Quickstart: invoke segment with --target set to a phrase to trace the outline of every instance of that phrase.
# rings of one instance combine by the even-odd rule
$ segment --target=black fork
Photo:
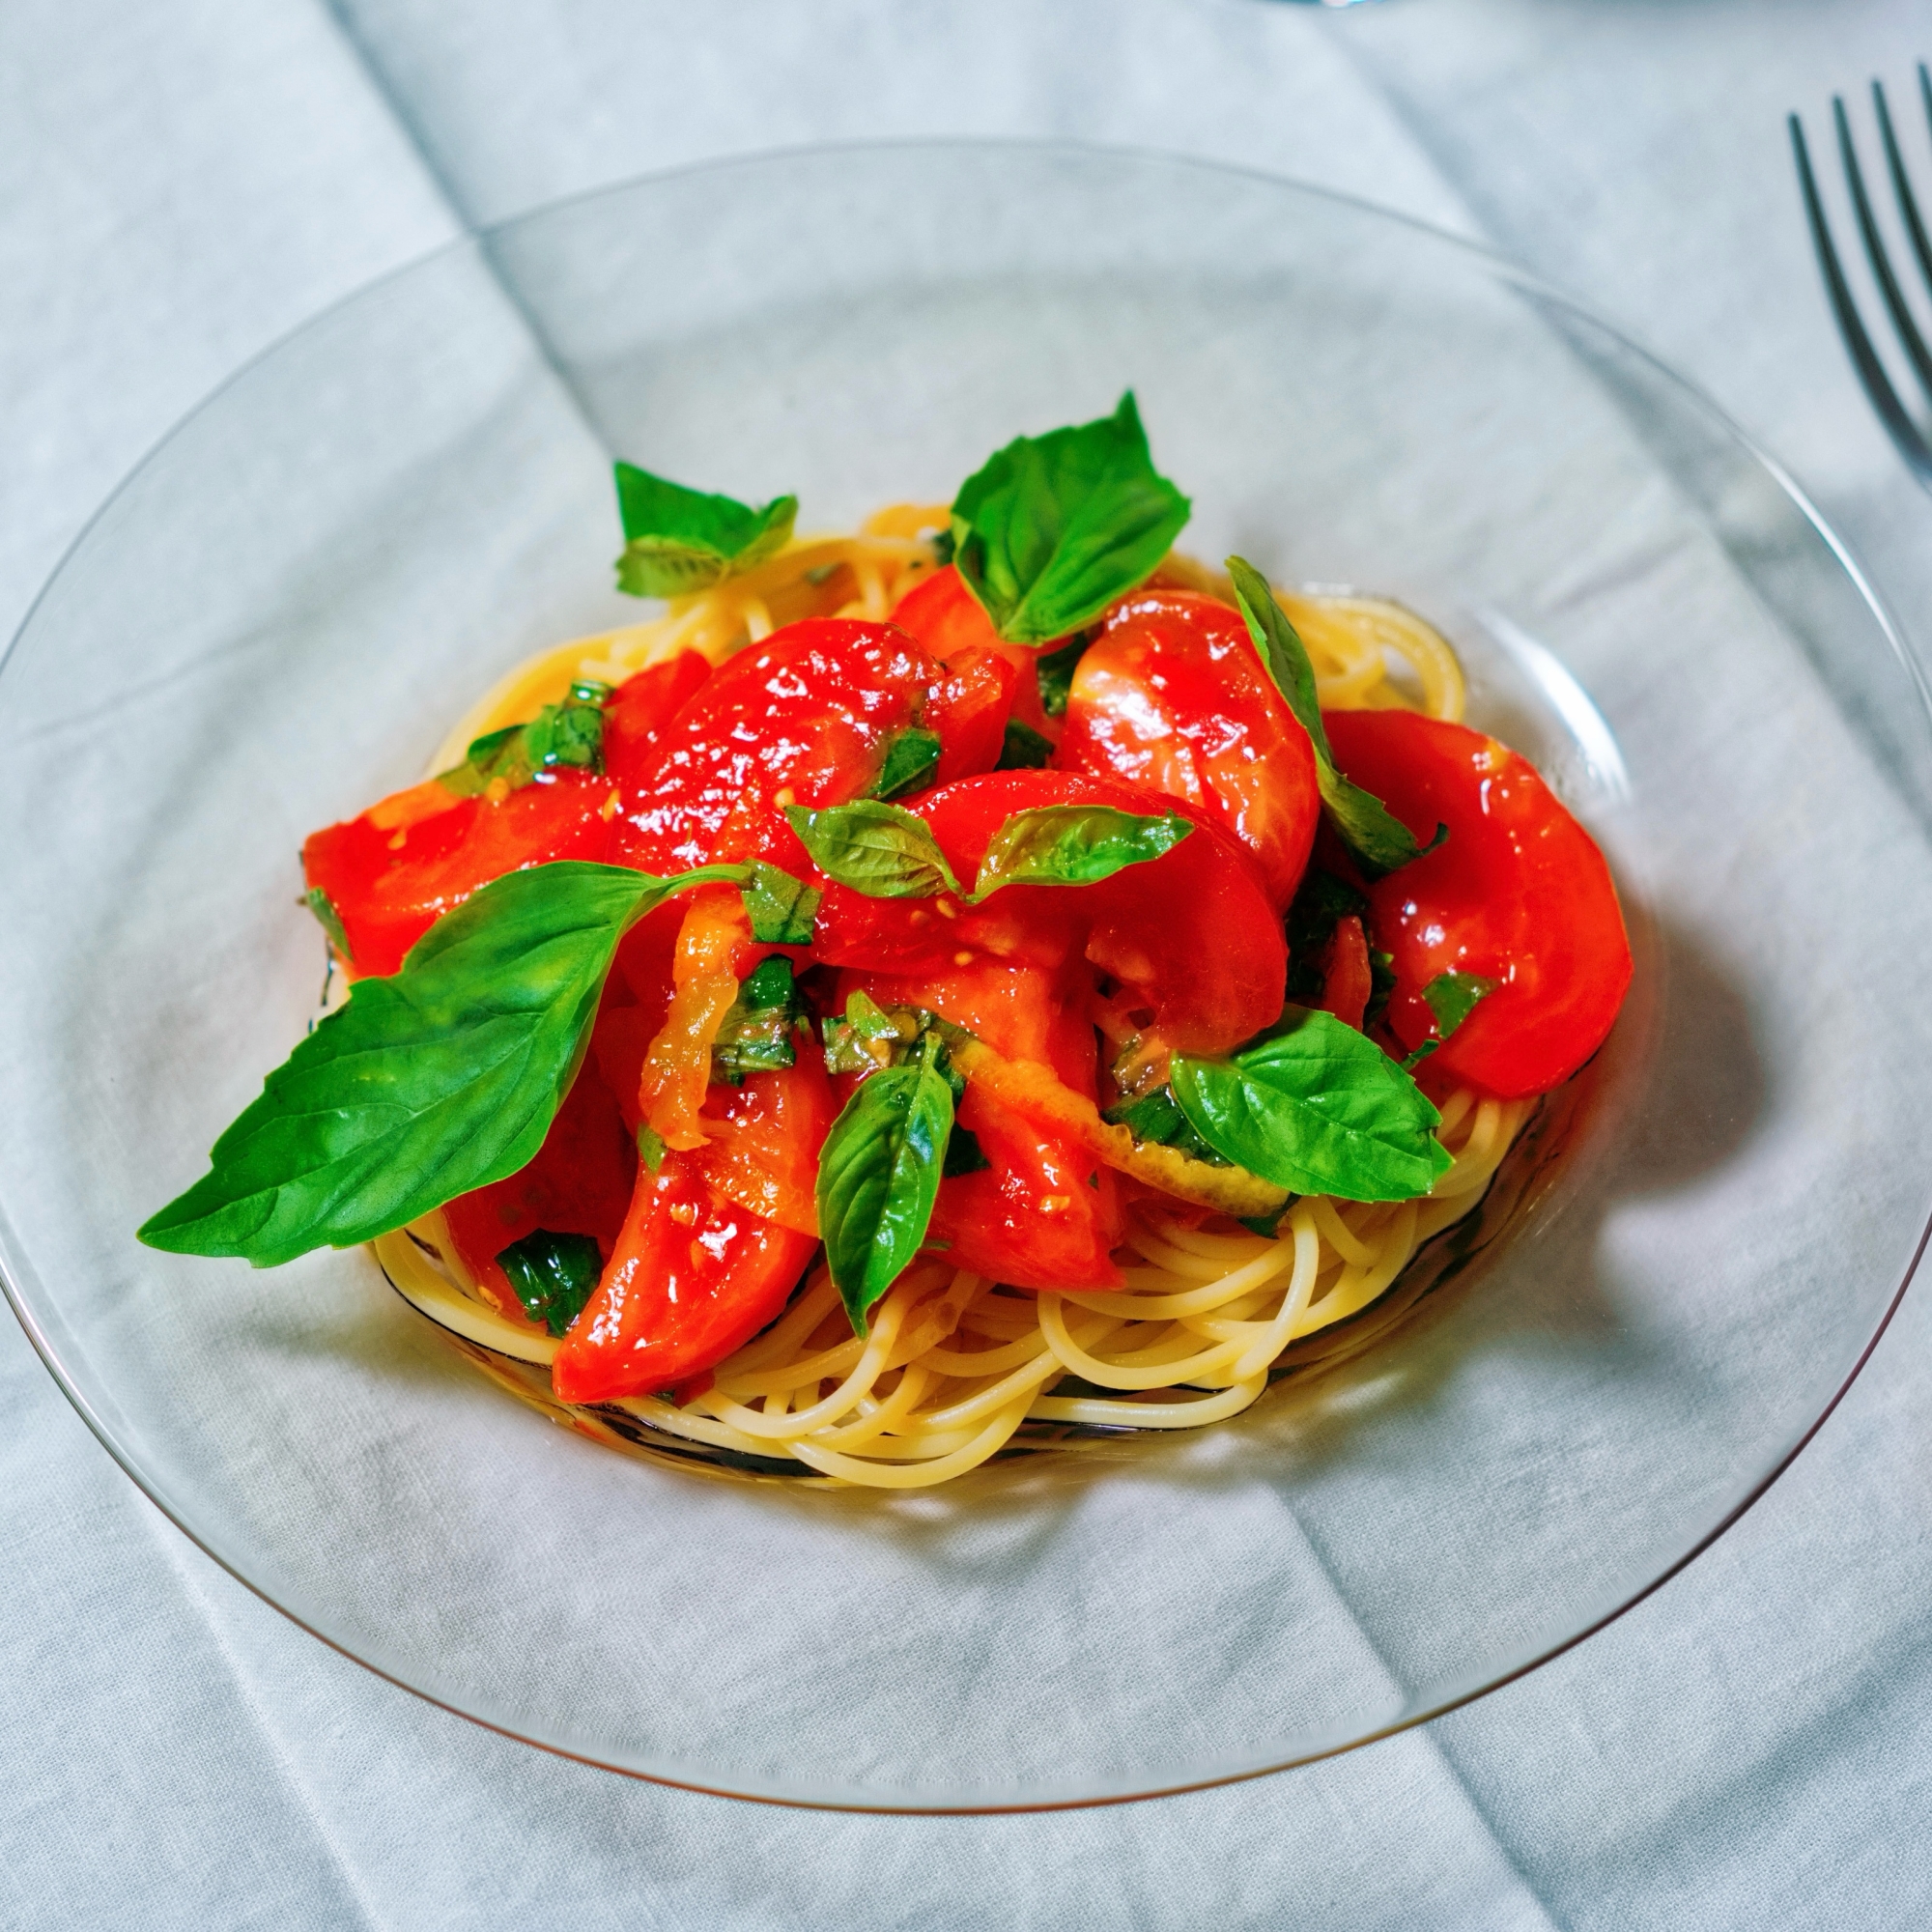
[[[1795,113],[1788,119],[1799,179],[1822,273],[1838,327],[1861,384],[1897,449],[1921,484],[1932,491],[1932,445],[1901,401],[1862,322],[1849,289],[1822,206],[1801,121]],[[1899,342],[1928,400],[1932,400],[1932,355],[1904,295],[1874,216],[1853,141],[1842,98],[1834,96],[1833,105],[1840,157],[1871,270]],[[1927,289],[1932,291],[1932,245],[1907,173],[1882,85],[1873,80],[1874,106],[1899,214]],[[1928,128],[1932,129],[1932,75],[1922,61],[1917,70]]]

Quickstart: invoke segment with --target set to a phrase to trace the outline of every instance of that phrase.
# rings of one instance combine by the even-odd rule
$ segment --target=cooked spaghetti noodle
[[[1445,1098],[1438,1136],[1454,1162],[1423,1199],[1376,1204],[1306,1196],[1291,1205],[1272,1238],[1183,1208],[1139,1203],[1127,1221],[1122,1290],[1093,1293],[1018,1293],[927,1257],[907,1269],[871,1312],[868,1335],[856,1336],[822,1261],[780,1320],[681,1395],[627,1397],[594,1410],[571,1410],[533,1378],[511,1384],[595,1435],[622,1417],[663,1438],[846,1483],[895,1490],[942,1483],[1000,1454],[1028,1421],[1094,1430],[1194,1428],[1236,1414],[1257,1400],[1285,1350],[1348,1321],[1388,1293],[1422,1244],[1474,1208],[1536,1103],[1462,1091]],[[469,742],[559,700],[580,678],[615,684],[685,649],[716,663],[808,615],[883,619],[936,563],[928,533],[947,525],[945,508],[900,505],[875,514],[856,535],[798,538],[753,571],[670,605],[658,619],[561,644],[516,667],[462,717],[430,765],[433,773],[459,761]],[[1354,596],[1309,593],[1280,597],[1309,651],[1323,707],[1413,709],[1453,723],[1462,717],[1464,685],[1453,651],[1432,628],[1395,603]],[[559,1343],[498,1308],[465,1267],[437,1212],[373,1244],[391,1281],[416,1308],[495,1361],[547,1368]],[[1153,581],[1226,597],[1228,581],[1176,553]]]

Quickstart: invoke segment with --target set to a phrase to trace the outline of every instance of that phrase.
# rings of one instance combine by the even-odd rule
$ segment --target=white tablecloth
[[[1611,1629],[1526,1680],[1439,1722],[1327,1764],[1224,1791],[1105,1811],[993,1820],[851,1818],[774,1810],[648,1787],[542,1755],[432,1710],[311,1641],[199,1556],[109,1464],[10,1323],[0,1328],[0,1921],[10,1925],[1148,1926],[1796,1927],[1925,1924],[1932,1917],[1931,1310],[1921,1294],[1797,1467],[1711,1553]],[[1932,642],[1932,503],[1909,482],[1856,389],[1818,292],[1791,182],[1781,115],[1886,74],[1900,104],[1932,31],[1904,0],[1400,0],[1341,14],[1244,0],[861,0],[493,4],[493,0],[191,0],[145,11],[96,0],[10,0],[0,33],[0,633],[10,632],[82,520],[150,441],[230,370],[325,303],[470,223],[665,163],[805,141],[921,132],[1047,133],[1181,149],[1313,178],[1492,238],[1621,319],[1699,380],[1811,484],[1918,637]]]

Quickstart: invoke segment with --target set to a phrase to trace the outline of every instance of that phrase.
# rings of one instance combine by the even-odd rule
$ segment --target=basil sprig
[[[1397,1201],[1423,1195],[1453,1163],[1433,1133],[1441,1118],[1406,1070],[1362,1035],[1325,1012],[1290,1006],[1277,1029],[1225,1061],[1175,1056],[1169,1071],[1175,1098],[1197,1133],[1228,1160],[1294,1193],[1331,1195],[1358,1201]]]
[[[404,1225],[459,1195],[515,1173],[534,1157],[576,1073],[617,945],[628,927],[673,895],[705,883],[753,884],[757,868],[749,865],[707,866],[670,879],[606,865],[563,861],[503,875],[440,920],[410,952],[399,974],[356,981],[347,1005],[321,1021],[213,1147],[210,1173],[138,1230],[147,1245],[177,1252],[245,1258],[258,1266],[276,1265],[323,1245],[351,1246]]]
[[[1157,567],[1191,512],[1188,499],[1154,469],[1131,390],[1109,417],[1009,442],[962,485],[950,512],[954,564],[1003,639],[1031,645],[1054,640],[1086,624]]]
[[[1129,866],[1163,857],[1192,832],[1191,822],[1177,813],[1136,814],[1109,807],[1073,805],[1032,808],[1009,815],[987,845],[971,894],[964,892],[925,821],[910,810],[881,801],[866,800],[825,809],[786,808],[787,817],[815,864],[832,879],[870,897],[926,897],[949,892],[975,905],[1006,886],[1018,884],[1076,886],[1097,883]]]
[[[438,783],[456,796],[479,796],[499,779],[512,791],[528,784],[541,772],[561,768],[593,771],[602,770],[603,705],[612,694],[610,686],[586,680],[574,684],[565,704],[544,706],[532,720],[487,734],[469,743],[464,763],[436,776]]]
[[[1362,869],[1372,878],[1382,876],[1439,845],[1447,837],[1447,827],[1439,824],[1433,839],[1425,847],[1378,799],[1345,777],[1336,767],[1320,710],[1314,672],[1304,645],[1261,573],[1237,555],[1226,559],[1240,610],[1260,658],[1313,743],[1321,796],[1331,825]]]
[[[496,1259],[530,1320],[543,1322],[551,1336],[561,1337],[584,1307],[601,1279],[603,1261],[597,1241],[588,1236],[539,1229],[500,1251]]]
[[[936,1033],[924,1034],[917,1058],[873,1073],[861,1082],[832,1126],[820,1152],[815,1200],[828,1268],[857,1334],[867,1334],[867,1312],[917,1255],[927,1232],[953,1127],[954,1089],[940,1068],[944,1046]]]
[[[1410,1070],[1449,1039],[1485,997],[1498,988],[1499,980],[1451,969],[1437,976],[1422,988],[1422,996],[1435,1021],[1436,1038],[1422,1041],[1401,1064]]]
[[[777,554],[790,538],[798,510],[797,497],[788,494],[756,508],[727,497],[694,491],[621,461],[613,469],[626,548],[616,562],[618,589],[635,596],[672,598],[702,590]]]

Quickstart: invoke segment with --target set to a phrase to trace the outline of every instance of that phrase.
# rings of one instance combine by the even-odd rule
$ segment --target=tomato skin
[[[863,796],[876,780],[889,737],[916,723],[939,669],[916,639],[890,624],[809,618],[790,625],[731,659],[702,684],[636,764],[610,767],[625,801],[614,830],[612,860],[665,876],[704,864],[762,858],[801,876],[813,876],[810,861],[783,815],[782,802],[816,809]]]
[[[819,911],[815,952],[820,961],[891,972],[937,974],[985,958],[1055,970],[1077,955],[1144,996],[1151,1020],[1173,1050],[1201,1054],[1224,1053],[1278,1019],[1286,978],[1286,945],[1280,921],[1250,855],[1191,806],[1106,778],[1045,769],[981,775],[928,793],[916,803],[960,882],[970,888],[990,839],[1009,814],[1050,805],[1093,804],[1139,813],[1171,809],[1191,821],[1193,831],[1165,856],[1084,888],[1009,886],[976,909],[952,899],[880,900],[831,885]]]
[[[1192,592],[1141,592],[1115,606],[1075,669],[1056,762],[1059,768],[1107,774],[1184,800],[1241,841],[1257,858],[1278,909],[1286,907],[1306,867],[1321,810],[1313,743],[1263,668],[1239,612],[1216,600]]]
[[[442,1210],[447,1231],[469,1271],[502,1313],[523,1321],[522,1305],[495,1258],[506,1247],[537,1230],[592,1236],[606,1258],[612,1252],[634,1191],[638,1153],[617,1101],[594,1062],[587,1059],[557,1113],[537,1155],[518,1173],[446,1203]]]
[[[954,565],[947,565],[924,579],[902,598],[892,613],[892,621],[917,639],[936,660],[950,667],[968,650],[984,650],[1000,656],[1013,667],[1017,678],[1010,698],[1009,715],[1052,742],[1059,738],[1062,723],[1044,712],[1040,702],[1037,668],[1037,650],[1001,639],[984,609],[973,595]],[[945,779],[965,774],[947,772]],[[991,761],[978,769],[991,769]]]
[[[695,651],[682,650],[626,679],[604,708],[603,754],[606,770],[618,776],[643,768],[678,713],[712,674],[710,662]]]
[[[1433,1019],[1421,989],[1443,971],[1458,970],[1501,981],[1427,1063],[1435,1086],[1457,1079],[1504,1098],[1533,1096],[1561,1083],[1599,1048],[1613,1023],[1632,976],[1632,956],[1616,892],[1602,853],[1525,759],[1480,732],[1406,711],[1333,712],[1324,718],[1338,765],[1351,780],[1376,793],[1420,840],[1429,839],[1439,822],[1450,829],[1446,844],[1368,887],[1374,941],[1393,956],[1397,982],[1386,1022],[1402,1045],[1411,1049],[1433,1036]]]
[[[1020,680],[1020,672],[1009,657],[989,649],[968,647],[947,661],[944,676],[929,695],[923,723],[941,738],[941,753],[931,781],[933,786],[995,769],[1003,751],[1005,730]]]
[[[1373,977],[1365,932],[1360,919],[1352,916],[1341,919],[1320,957],[1319,968],[1322,976],[1322,993],[1315,1005],[1357,1031],[1362,1030],[1364,1014],[1373,991]]]
[[[381,802],[358,817],[311,834],[301,851],[305,882],[326,894],[343,926],[351,954],[345,963],[358,976],[393,974],[429,926],[485,884],[513,870],[559,860],[604,860],[612,842],[611,824],[603,811],[613,790],[608,779],[569,769],[544,775],[497,801],[486,796],[455,797],[432,780]]]

